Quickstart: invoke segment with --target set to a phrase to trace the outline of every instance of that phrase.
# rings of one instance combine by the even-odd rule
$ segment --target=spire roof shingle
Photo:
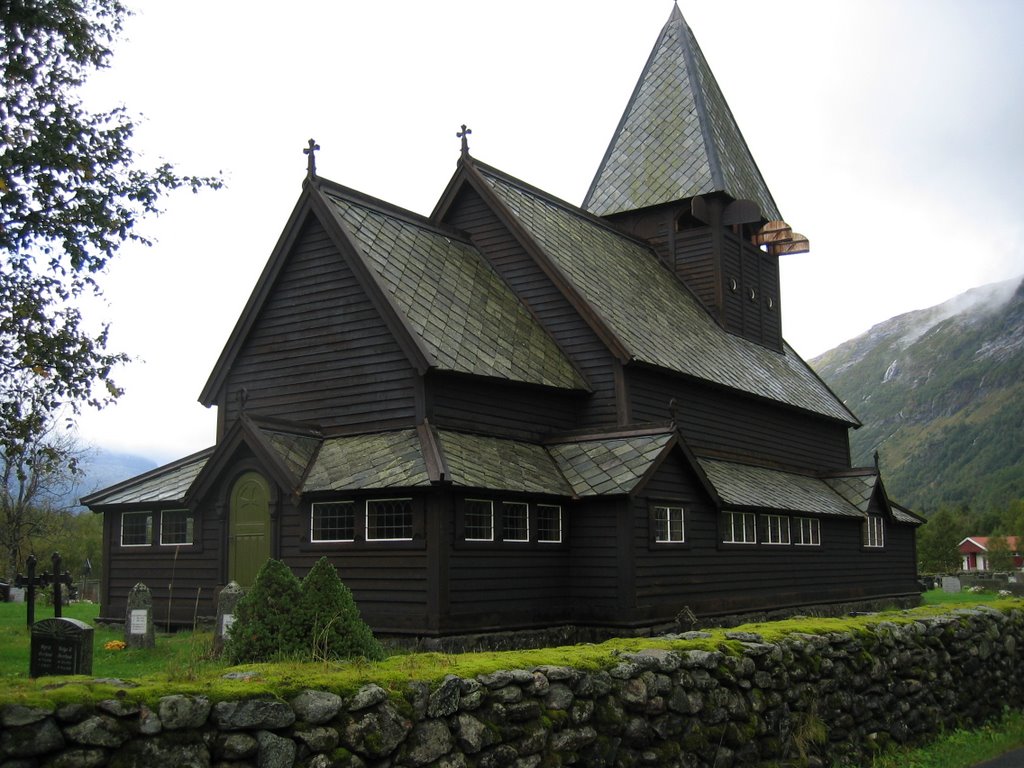
[[[748,199],[758,203],[763,217],[771,221],[782,218],[716,81],[686,21],[676,5],[661,32],[581,207],[602,216],[722,191],[734,199]]]

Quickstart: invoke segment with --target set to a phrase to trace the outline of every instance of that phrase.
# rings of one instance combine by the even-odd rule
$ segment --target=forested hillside
[[[870,464],[877,449],[890,497],[925,515],[942,508],[972,511],[975,517],[1004,510],[1024,498],[1024,284],[1019,279],[973,289],[941,305],[901,315],[874,326],[870,330],[809,362],[865,424],[850,435],[855,464]]]

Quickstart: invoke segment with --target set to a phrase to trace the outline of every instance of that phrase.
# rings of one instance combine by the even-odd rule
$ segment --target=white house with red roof
[[[990,571],[990,548],[994,540],[999,538],[1004,539],[1012,556],[1015,569],[1021,569],[1024,565],[1024,558],[1020,551],[1019,537],[1014,536],[1000,537],[992,537],[975,536],[965,538],[959,543],[958,548],[962,556],[962,567],[964,571]]]

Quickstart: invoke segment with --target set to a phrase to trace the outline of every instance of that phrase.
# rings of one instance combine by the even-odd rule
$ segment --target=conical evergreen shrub
[[[342,659],[361,657],[373,660],[384,658],[383,651],[368,625],[362,620],[351,591],[341,580],[335,568],[326,557],[322,557],[307,574],[302,581],[297,623],[307,629],[308,645],[315,660]]]
[[[230,663],[256,662],[299,655],[308,651],[309,634],[298,620],[297,610],[302,594],[300,582],[287,565],[278,560],[268,559],[260,569],[253,585],[237,603],[234,622],[225,642],[224,651]]]

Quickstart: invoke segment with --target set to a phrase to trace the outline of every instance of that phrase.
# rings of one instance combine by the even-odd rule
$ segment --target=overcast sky
[[[224,172],[226,190],[171,196],[161,217],[143,224],[155,247],[123,249],[105,279],[107,306],[92,309],[92,317],[112,321],[111,345],[136,357],[117,378],[128,392],[117,406],[81,419],[82,438],[107,449],[139,453],[162,463],[206,447],[215,440],[215,415],[196,400],[301,190],[307,139],[317,139],[319,175],[427,215],[456,167],[459,124],[469,124],[474,157],[579,205],[670,9],[671,0],[518,0],[514,3],[420,0],[259,3],[222,0],[128,1],[135,11],[109,68],[89,82],[88,100],[96,109],[122,104],[143,116],[135,144],[144,164],[173,161],[183,173]],[[1015,0],[684,0],[680,4],[785,219],[812,242],[810,254],[782,258],[783,335],[807,360],[893,315],[939,303],[971,287],[1023,275],[1024,77],[1024,4]]]

